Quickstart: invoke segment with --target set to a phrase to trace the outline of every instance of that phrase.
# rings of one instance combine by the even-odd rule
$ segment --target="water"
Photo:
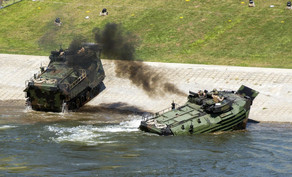
[[[63,114],[28,111],[22,106],[0,106],[0,176],[292,176],[292,125],[276,123],[249,123],[246,131],[242,131],[223,133],[192,136],[170,137],[162,137],[142,132],[138,130],[141,117],[130,112],[96,108],[76,113]]]

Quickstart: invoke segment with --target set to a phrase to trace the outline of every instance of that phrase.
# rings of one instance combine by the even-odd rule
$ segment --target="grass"
[[[5,0],[7,1],[3,0],[2,0],[2,4],[0,1],[0,7],[3,6],[1,7],[6,7],[14,4],[19,2],[20,1],[22,0]]]
[[[102,28],[107,22],[121,23],[125,29],[137,35],[141,41],[136,53],[137,58],[146,61],[224,65],[267,67],[292,68],[292,57],[291,53],[292,43],[292,36],[290,32],[292,25],[291,17],[292,11],[285,9],[286,1],[280,0],[256,0],[256,8],[247,8],[248,1],[244,1],[226,0],[221,1],[201,0],[168,0],[144,1],[126,0],[122,1],[106,0],[88,0],[84,1],[70,0],[42,0],[38,1],[24,0],[16,4],[0,10],[0,53],[39,55],[48,55],[50,51],[55,49],[62,45],[65,49],[76,35],[82,35],[92,40],[92,29],[96,27]],[[109,10],[109,16],[101,17],[97,14],[105,7]],[[56,17],[60,17],[63,23],[61,27],[54,26],[53,22]],[[91,19],[84,19],[88,15]],[[274,8],[269,7],[274,4]]]

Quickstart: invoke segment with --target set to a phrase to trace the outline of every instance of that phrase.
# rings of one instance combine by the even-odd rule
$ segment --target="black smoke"
[[[126,31],[122,28],[121,24],[109,23],[102,29],[96,27],[93,31],[95,37],[95,41],[103,45],[103,50],[102,52],[105,57],[111,59],[115,59],[115,71],[117,76],[122,78],[126,78],[130,79],[133,84],[141,88],[151,97],[158,96],[162,96],[166,93],[171,93],[179,95],[186,96],[184,92],[178,89],[175,85],[165,81],[165,78],[157,73],[154,68],[151,67],[140,61],[135,61],[135,50],[139,42],[136,36],[131,33]],[[120,61],[122,60],[128,60],[126,61]]]
[[[111,59],[128,60],[134,60],[135,49],[138,43],[137,37],[128,32],[125,32],[120,24],[111,23],[107,23],[103,30],[102,30],[98,28],[93,29],[94,36],[97,43],[101,43],[103,46],[103,54],[107,57]]]
[[[88,39],[82,36],[76,36],[71,42],[68,48],[65,52],[64,55],[65,55],[68,66],[75,67],[87,68],[91,65],[95,63],[94,60],[96,59],[96,55],[95,51],[89,50],[84,49],[83,44],[87,42],[88,40]]]

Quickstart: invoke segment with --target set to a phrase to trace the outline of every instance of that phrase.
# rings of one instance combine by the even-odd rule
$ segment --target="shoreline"
[[[143,62],[152,68],[157,74],[176,86],[186,94],[190,91],[196,92],[201,89],[211,90],[216,87],[219,90],[237,90],[242,84],[261,92],[252,105],[249,118],[256,121],[263,122],[292,122],[292,70],[290,69],[247,67],[227,66],[207,65],[189,64],[171,63]],[[86,105],[91,106],[103,106],[115,109],[133,109],[142,110],[148,112],[157,112],[169,107],[173,100],[177,103],[181,105],[185,103],[187,98],[181,96],[170,94],[163,96],[150,97],[141,89],[134,85],[127,79],[117,77],[115,71],[115,61],[102,59],[102,61],[106,75],[104,82],[106,86],[105,90]],[[40,66],[46,66],[49,61],[48,56],[14,55],[6,54],[0,54],[0,73],[1,77],[0,88],[0,106],[2,106],[1,102],[11,100],[25,101],[24,95],[25,81],[32,77],[34,73],[38,72]]]

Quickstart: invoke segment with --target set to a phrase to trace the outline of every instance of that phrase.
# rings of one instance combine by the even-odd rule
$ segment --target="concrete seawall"
[[[288,69],[259,68],[243,67],[222,66],[202,65],[144,62],[153,68],[157,74],[166,78],[169,82],[174,84],[187,94],[189,90],[196,92],[200,89],[204,89],[211,90],[216,87],[219,90],[237,90],[242,84],[261,92],[253,103],[250,114],[251,119],[259,121],[292,122],[292,70]],[[148,97],[144,91],[132,84],[129,80],[116,77],[115,70],[115,65],[113,61],[109,60],[102,60],[106,74],[106,78],[104,82],[107,88],[102,93],[87,104],[87,106],[101,106],[113,108],[127,109],[128,108],[154,112],[159,111],[170,106],[172,100],[181,105],[186,102],[186,97],[170,94],[164,96]],[[25,101],[23,90],[25,86],[25,81],[32,77],[39,69],[40,65],[46,66],[49,61],[48,57],[38,56],[16,55],[0,54],[0,74],[1,78],[0,87],[0,101],[5,102],[16,100]]]

